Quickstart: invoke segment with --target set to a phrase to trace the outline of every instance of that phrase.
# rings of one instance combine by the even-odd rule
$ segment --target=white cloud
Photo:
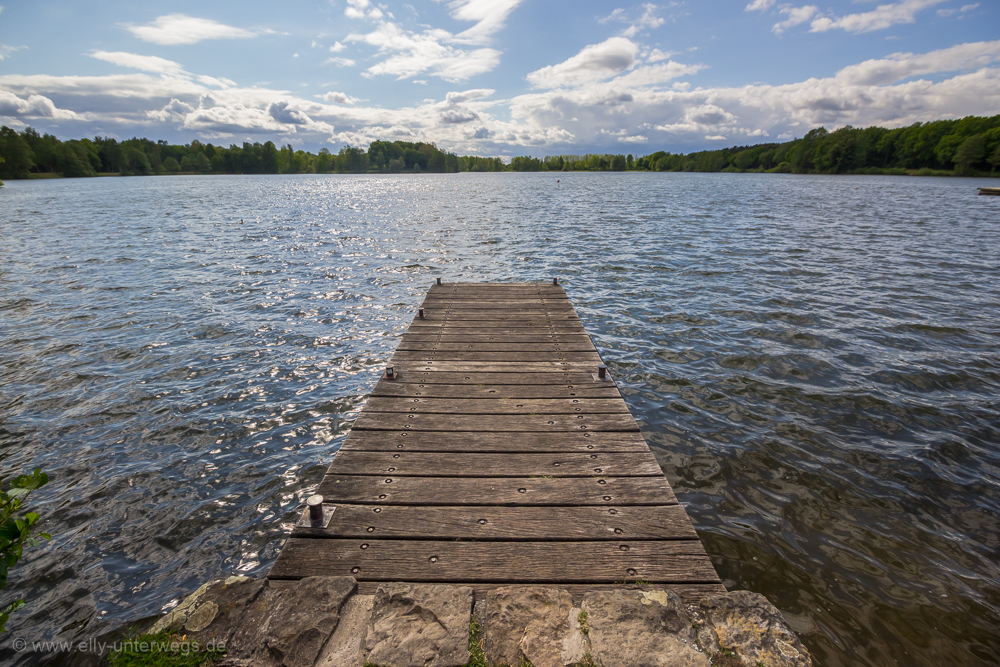
[[[960,9],[949,8],[936,10],[937,15],[944,17],[950,16],[959,13],[963,14],[973,10],[979,7],[979,3],[972,4],[963,5]]]
[[[344,13],[348,18],[357,19],[369,18],[370,19],[378,19],[384,15],[379,8],[371,6],[370,0],[347,0],[347,6]]]
[[[340,67],[352,67],[356,65],[355,61],[351,59],[342,57],[336,57],[325,60],[324,64],[332,64],[336,65]]]
[[[161,16],[149,24],[141,25],[126,25],[125,28],[138,38],[148,42],[163,45],[193,44],[204,40],[215,39],[249,38],[256,36],[258,32],[230,26],[208,19],[193,17],[178,13]]]
[[[622,37],[613,37],[601,43],[584,47],[578,54],[561,63],[544,67],[528,74],[526,78],[535,88],[554,88],[579,85],[589,82],[599,81],[629,69],[635,65],[639,47],[629,39]]]
[[[847,15],[840,18],[819,17],[812,21],[810,32],[824,32],[835,29],[842,29],[848,32],[857,33],[862,33],[885,29],[898,24],[911,24],[915,22],[915,13],[948,0],[904,0],[900,3],[880,5],[874,10],[867,12]]]
[[[161,74],[170,74],[177,75],[185,73],[180,63],[154,56],[147,56],[123,52],[96,51],[90,54],[93,58],[123,67]]]
[[[808,80],[780,86],[754,85],[731,88],[694,89],[676,83],[673,90],[653,85],[624,85],[624,81],[644,68],[637,66],[633,71],[609,81],[585,84],[573,89],[557,89],[517,96],[510,101],[512,119],[542,127],[571,127],[578,140],[589,144],[602,136],[603,128],[620,127],[632,135],[650,136],[652,146],[694,149],[704,147],[705,137],[725,137],[733,143],[763,137],[802,136],[811,128],[823,125],[831,129],[849,124],[861,127],[876,125],[896,127],[943,118],[995,114],[1000,107],[1000,68],[987,66],[999,62],[1000,42],[980,42],[923,54],[897,54],[845,68],[835,77]],[[977,69],[939,82],[923,80],[896,83],[916,75]]]
[[[490,71],[499,65],[500,51],[490,48],[481,48],[469,51],[450,45],[453,40],[451,34],[443,30],[431,29],[421,33],[406,31],[395,24],[381,21],[373,32],[366,34],[351,34],[345,39],[365,43],[377,47],[379,55],[389,55],[386,59],[368,68],[365,75],[370,77],[385,74],[395,76],[399,79],[409,78],[425,72],[451,82],[463,81],[473,76]]]
[[[385,58],[368,68],[364,76],[392,75],[402,80],[426,73],[451,82],[458,82],[495,69],[500,61],[500,50],[484,47],[504,25],[507,17],[524,0],[452,0],[449,4],[450,14],[455,20],[476,22],[471,28],[457,34],[438,28],[428,28],[421,32],[409,31],[390,21],[380,20],[374,30],[366,34],[352,33],[344,40],[364,43],[377,47],[379,56]],[[348,0],[351,9],[362,11],[370,5],[369,0]],[[470,45],[483,47],[470,50],[464,47]]]
[[[921,75],[975,69],[988,66],[1000,61],[1000,40],[989,42],[968,43],[922,54],[904,53],[894,53],[882,59],[874,59],[846,67],[837,72],[835,79],[847,85],[882,85]]]
[[[643,7],[644,11],[643,15],[623,32],[624,36],[628,37],[632,37],[643,29],[655,29],[665,24],[666,20],[655,15],[657,8],[655,5],[647,3]]]
[[[346,46],[338,41],[336,41],[333,45],[329,47],[329,53],[338,53],[344,50]]]
[[[648,62],[656,62],[669,59],[674,54],[670,52],[664,52],[655,48],[644,55],[644,59]]]
[[[523,0],[454,0],[448,4],[452,10],[451,15],[456,20],[476,22],[474,26],[456,35],[455,41],[474,44],[485,44],[498,32],[502,29],[508,16]]]
[[[395,108],[372,106],[345,93],[329,92],[321,98],[303,99],[286,90],[238,86],[225,80],[191,74],[133,72],[94,77],[0,74],[0,114],[7,125],[28,124],[69,137],[108,133],[170,138],[167,131],[220,140],[232,136],[261,140],[348,143],[359,145],[376,138],[436,142],[440,147],[462,153],[491,154],[532,150],[551,152],[577,149],[639,152],[643,149],[696,150],[719,140],[745,144],[759,138],[800,136],[821,124],[831,129],[845,125],[897,127],[940,118],[995,114],[1000,107],[1000,44],[999,40],[961,45],[921,54],[897,53],[845,67],[834,76],[776,86],[764,85],[695,89],[675,79],[698,70],[702,66],[670,61],[651,63],[634,55],[634,65],[598,68],[605,78],[581,77],[580,83],[535,91],[506,100],[495,100],[495,91],[485,88],[457,89],[441,97]],[[942,80],[911,80],[915,77],[955,72]],[[573,79],[572,69],[560,81]]]
[[[359,98],[352,97],[342,92],[330,91],[321,96],[321,99],[332,103],[353,105],[361,101]]]
[[[754,0],[745,7],[744,11],[765,11],[774,6],[776,0]]]
[[[779,13],[788,17],[783,21],[777,23],[772,27],[772,31],[776,34],[780,35],[787,29],[806,22],[815,16],[819,11],[818,6],[809,5],[801,7],[784,7],[779,10]]]
[[[0,45],[0,61],[2,61],[8,57],[15,52],[21,50],[28,48],[25,46],[20,46]]]
[[[204,75],[200,75],[195,77],[196,80],[206,85],[222,88],[226,88],[235,87],[237,84],[233,81],[224,77],[220,77],[218,78]]]
[[[146,111],[147,118],[164,122],[172,121],[177,122],[183,122],[186,115],[194,111],[194,107],[173,97],[168,103],[158,110]]]
[[[660,8],[651,3],[646,3],[642,5],[643,13],[638,19],[630,19],[628,13],[624,9],[620,8],[615,9],[609,16],[599,19],[599,23],[618,22],[629,24],[627,28],[622,31],[622,35],[630,38],[635,36],[639,32],[644,29],[654,29],[666,24],[666,19],[656,15],[656,11]]]
[[[42,95],[32,94],[23,99],[13,93],[0,89],[0,116],[35,118],[70,119],[76,118],[77,114],[69,110],[57,108],[51,99]]]

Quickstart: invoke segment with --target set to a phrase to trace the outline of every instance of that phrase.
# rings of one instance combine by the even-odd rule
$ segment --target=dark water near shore
[[[40,465],[53,480],[32,499],[54,540],[26,554],[3,598],[28,595],[31,605],[13,618],[0,645],[0,660],[11,662],[11,639],[86,639],[138,616],[152,615],[219,573],[264,574],[296,517],[300,501],[316,486],[433,277],[470,281],[547,280],[560,276],[727,585],[763,593],[783,611],[821,665],[986,665],[1000,662],[1000,200],[975,196],[976,180],[671,174],[465,174],[452,176],[368,177],[345,176],[124,178],[8,183],[0,192],[0,466],[3,476]],[[43,656],[22,652],[20,664],[37,663]]]

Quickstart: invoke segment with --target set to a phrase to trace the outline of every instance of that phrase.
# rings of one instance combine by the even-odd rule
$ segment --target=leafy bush
[[[23,505],[31,492],[45,485],[49,477],[38,468],[30,475],[21,475],[12,481],[8,490],[0,490],[0,590],[4,589],[8,582],[8,571],[20,560],[24,544],[33,547],[39,545],[39,538],[48,540],[52,537],[47,533],[40,533],[36,536],[31,535],[32,529],[41,517],[38,513],[28,512],[20,519],[15,516]],[[24,606],[24,600],[19,599],[7,605],[0,613],[0,632],[4,631],[5,625],[11,614]]]

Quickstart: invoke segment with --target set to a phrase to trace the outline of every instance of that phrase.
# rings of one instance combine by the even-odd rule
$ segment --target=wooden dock
[[[692,599],[726,591],[612,379],[597,377],[601,359],[561,285],[533,283],[495,284],[441,283],[432,286],[391,360],[395,377],[381,377],[318,489],[328,525],[304,514],[267,576],[274,582],[318,575],[356,577],[360,593],[372,593],[380,582],[460,583],[473,586],[478,596],[499,585],[542,584],[566,588],[575,593],[645,582]]]

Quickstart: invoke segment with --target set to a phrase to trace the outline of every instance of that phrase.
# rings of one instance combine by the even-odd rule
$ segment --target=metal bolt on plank
[[[317,494],[311,496],[306,500],[307,510],[298,521],[296,525],[300,527],[319,528],[327,528],[337,507],[324,504],[324,496]]]

